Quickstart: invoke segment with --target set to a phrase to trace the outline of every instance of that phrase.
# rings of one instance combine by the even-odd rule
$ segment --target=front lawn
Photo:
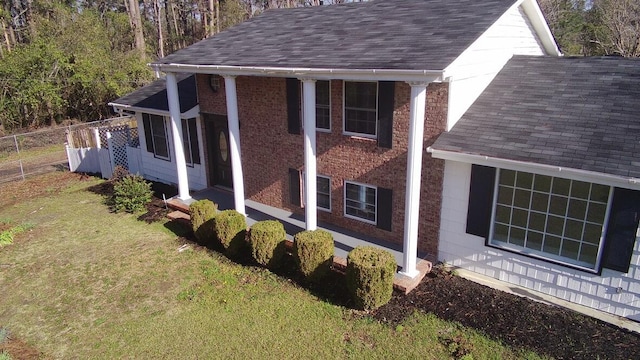
[[[11,338],[23,341],[45,357],[62,358],[217,358],[225,359],[354,358],[500,359],[521,358],[538,358],[535,354],[510,349],[474,331],[430,315],[416,313],[398,325],[386,325],[362,313],[323,300],[289,280],[257,267],[236,264],[218,253],[190,244],[184,249],[184,242],[163,223],[146,224],[132,215],[110,213],[100,196],[85,189],[101,180],[60,173],[22,182],[23,187],[33,189],[24,200],[11,196],[10,205],[0,209],[0,219],[8,219],[17,224],[31,224],[30,230],[16,235],[13,244],[0,248],[0,329],[8,330]],[[3,198],[8,188],[0,187]]]

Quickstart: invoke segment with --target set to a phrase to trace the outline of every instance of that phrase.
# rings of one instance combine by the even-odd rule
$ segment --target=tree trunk
[[[164,40],[162,26],[162,21],[161,8],[159,0],[155,0],[154,5],[155,5],[156,15],[157,24],[158,38],[158,54],[160,58],[164,57]]]
[[[143,57],[145,57],[145,43],[143,30],[139,7],[139,1],[137,0],[125,0],[125,5],[129,13],[130,24],[134,33],[135,42],[134,47],[141,52]],[[128,5],[126,2],[128,1]]]
[[[7,50],[9,53],[11,50],[11,44],[9,32],[8,33],[7,27],[4,20],[2,20],[1,23],[3,30],[4,39],[6,44]]]
[[[215,16],[215,29],[216,33],[219,33],[221,31],[220,28],[220,22],[221,24],[220,17],[220,1],[218,0],[214,0]]]
[[[216,10],[215,1],[213,0],[209,0],[209,11],[210,15],[209,28],[209,36],[211,36],[215,34],[215,30]]]

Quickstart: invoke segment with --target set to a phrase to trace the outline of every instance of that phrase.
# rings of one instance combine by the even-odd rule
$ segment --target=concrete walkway
[[[341,257],[346,258],[348,253],[357,246],[366,245],[370,245],[378,247],[388,251],[393,254],[398,264],[402,263],[402,246],[397,244],[392,243],[353,232],[347,229],[337,227],[327,223],[319,222],[318,227],[332,233],[336,247],[335,255]],[[292,213],[288,211],[258,203],[247,199],[245,203],[247,214],[247,225],[250,226],[259,221],[268,220],[278,220],[283,223],[287,234],[287,239],[292,241],[295,234],[304,230],[305,226],[304,216]],[[192,195],[195,200],[209,199],[216,203],[220,210],[234,209],[233,194],[234,193],[217,188],[209,188]]]

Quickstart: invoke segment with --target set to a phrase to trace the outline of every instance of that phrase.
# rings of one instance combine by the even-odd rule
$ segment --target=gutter
[[[598,172],[565,167],[522,161],[498,158],[482,155],[463,153],[435,149],[429,146],[426,151],[432,154],[433,158],[495,167],[514,170],[530,172],[535,172],[543,175],[554,176],[559,176],[572,179],[591,182],[635,190],[640,190],[640,179],[606,174]]]
[[[445,70],[408,70],[386,69],[346,69],[334,68],[330,69],[310,68],[294,68],[242,66],[212,65],[199,65],[179,64],[175,63],[167,64],[152,63],[148,65],[156,71],[171,72],[189,73],[212,74],[234,76],[243,75],[252,76],[303,77],[307,76],[315,79],[324,80],[336,79],[351,80],[383,80],[406,81],[416,81],[439,82],[445,81],[443,74]]]

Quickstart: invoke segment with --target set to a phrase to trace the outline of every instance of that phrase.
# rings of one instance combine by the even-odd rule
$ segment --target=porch
[[[333,235],[335,248],[334,257],[334,265],[339,268],[345,268],[347,255],[354,247],[368,245],[378,247],[390,252],[396,260],[397,264],[402,265],[403,258],[402,245],[392,243],[361,234],[323,222],[318,222],[318,228],[328,231]],[[245,200],[245,208],[247,216],[247,223],[249,227],[259,221],[268,220],[278,220],[283,224],[286,232],[286,238],[292,245],[293,235],[306,229],[304,215],[295,214],[291,212],[262,204],[251,200]],[[197,200],[208,199],[216,203],[219,210],[235,209],[233,192],[218,188],[209,188],[204,190],[194,193],[190,199],[182,200],[176,197],[169,200],[169,205],[184,212],[188,212],[188,205]],[[432,262],[425,259],[419,259],[416,266],[419,273],[414,279],[397,272],[394,280],[394,288],[405,293],[411,292],[431,269]]]

